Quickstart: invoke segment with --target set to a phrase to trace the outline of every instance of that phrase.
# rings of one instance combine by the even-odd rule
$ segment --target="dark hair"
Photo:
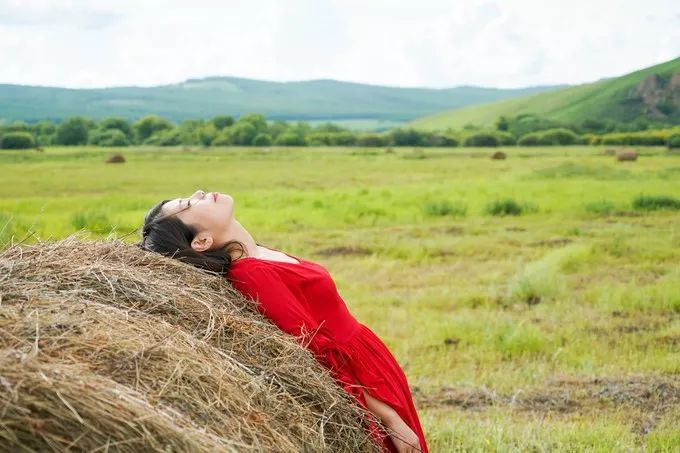
[[[145,216],[141,233],[143,239],[136,245],[145,250],[152,251],[185,262],[201,269],[225,275],[227,274],[233,260],[231,252],[240,249],[241,253],[238,258],[247,254],[245,245],[241,242],[236,240],[230,241],[223,247],[217,250],[198,252],[191,247],[191,242],[198,233],[197,229],[185,223],[175,216],[160,216],[162,205],[171,200],[163,200],[151,208]]]

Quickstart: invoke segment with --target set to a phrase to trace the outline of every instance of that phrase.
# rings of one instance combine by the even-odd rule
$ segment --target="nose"
[[[196,195],[200,195],[202,199],[203,198],[206,196],[206,195],[204,191],[202,190],[198,190],[194,193],[194,197]]]

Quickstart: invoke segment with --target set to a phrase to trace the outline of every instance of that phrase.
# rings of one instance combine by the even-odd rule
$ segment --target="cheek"
[[[231,217],[232,211],[231,206],[219,205],[214,205],[210,207],[210,209],[205,211],[205,223],[212,229],[219,230],[217,231],[224,230],[231,222]]]

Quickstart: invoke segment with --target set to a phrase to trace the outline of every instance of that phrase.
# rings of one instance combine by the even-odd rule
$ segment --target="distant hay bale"
[[[126,161],[123,155],[118,153],[112,155],[108,158],[107,158],[105,162],[108,163],[123,163]]]
[[[636,161],[637,157],[637,154],[635,150],[631,149],[626,149],[619,151],[616,156],[617,156],[617,160],[620,162],[627,161]]]
[[[494,160],[505,160],[507,157],[506,153],[505,153],[502,151],[497,151],[493,153],[491,157]]]
[[[39,152],[44,152],[44,150],[42,146],[36,146],[35,150]]]
[[[614,148],[608,148],[604,150],[604,155],[609,156],[614,156],[616,155],[618,150]]]
[[[387,154],[393,154],[395,152],[392,147],[388,147],[386,148],[385,148],[384,152]]]
[[[224,278],[119,241],[84,241],[75,234],[60,241],[13,246],[0,253],[0,437],[0,451],[166,451],[201,452],[227,451],[250,452],[274,451],[279,452],[378,452],[362,424],[371,416],[342,389],[306,348],[260,315],[253,302],[243,296]]]

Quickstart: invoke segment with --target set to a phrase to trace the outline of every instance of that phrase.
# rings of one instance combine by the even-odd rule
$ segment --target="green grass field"
[[[676,451],[680,442],[680,227],[680,209],[637,209],[632,202],[641,195],[680,197],[680,156],[659,148],[641,148],[637,162],[620,163],[597,147],[512,148],[506,161],[491,161],[489,149],[413,149],[307,148],[122,149],[58,148],[0,153],[0,240],[23,236],[30,227],[41,239],[62,237],[81,228],[92,230],[92,237],[124,236],[135,242],[145,210],[161,199],[188,195],[199,188],[230,193],[235,200],[235,215],[259,243],[319,262],[329,269],[353,314],[386,341],[407,374],[432,451]],[[128,159],[125,164],[104,164],[105,157],[118,150]],[[494,202],[497,213],[521,209],[521,215],[492,215]]]

